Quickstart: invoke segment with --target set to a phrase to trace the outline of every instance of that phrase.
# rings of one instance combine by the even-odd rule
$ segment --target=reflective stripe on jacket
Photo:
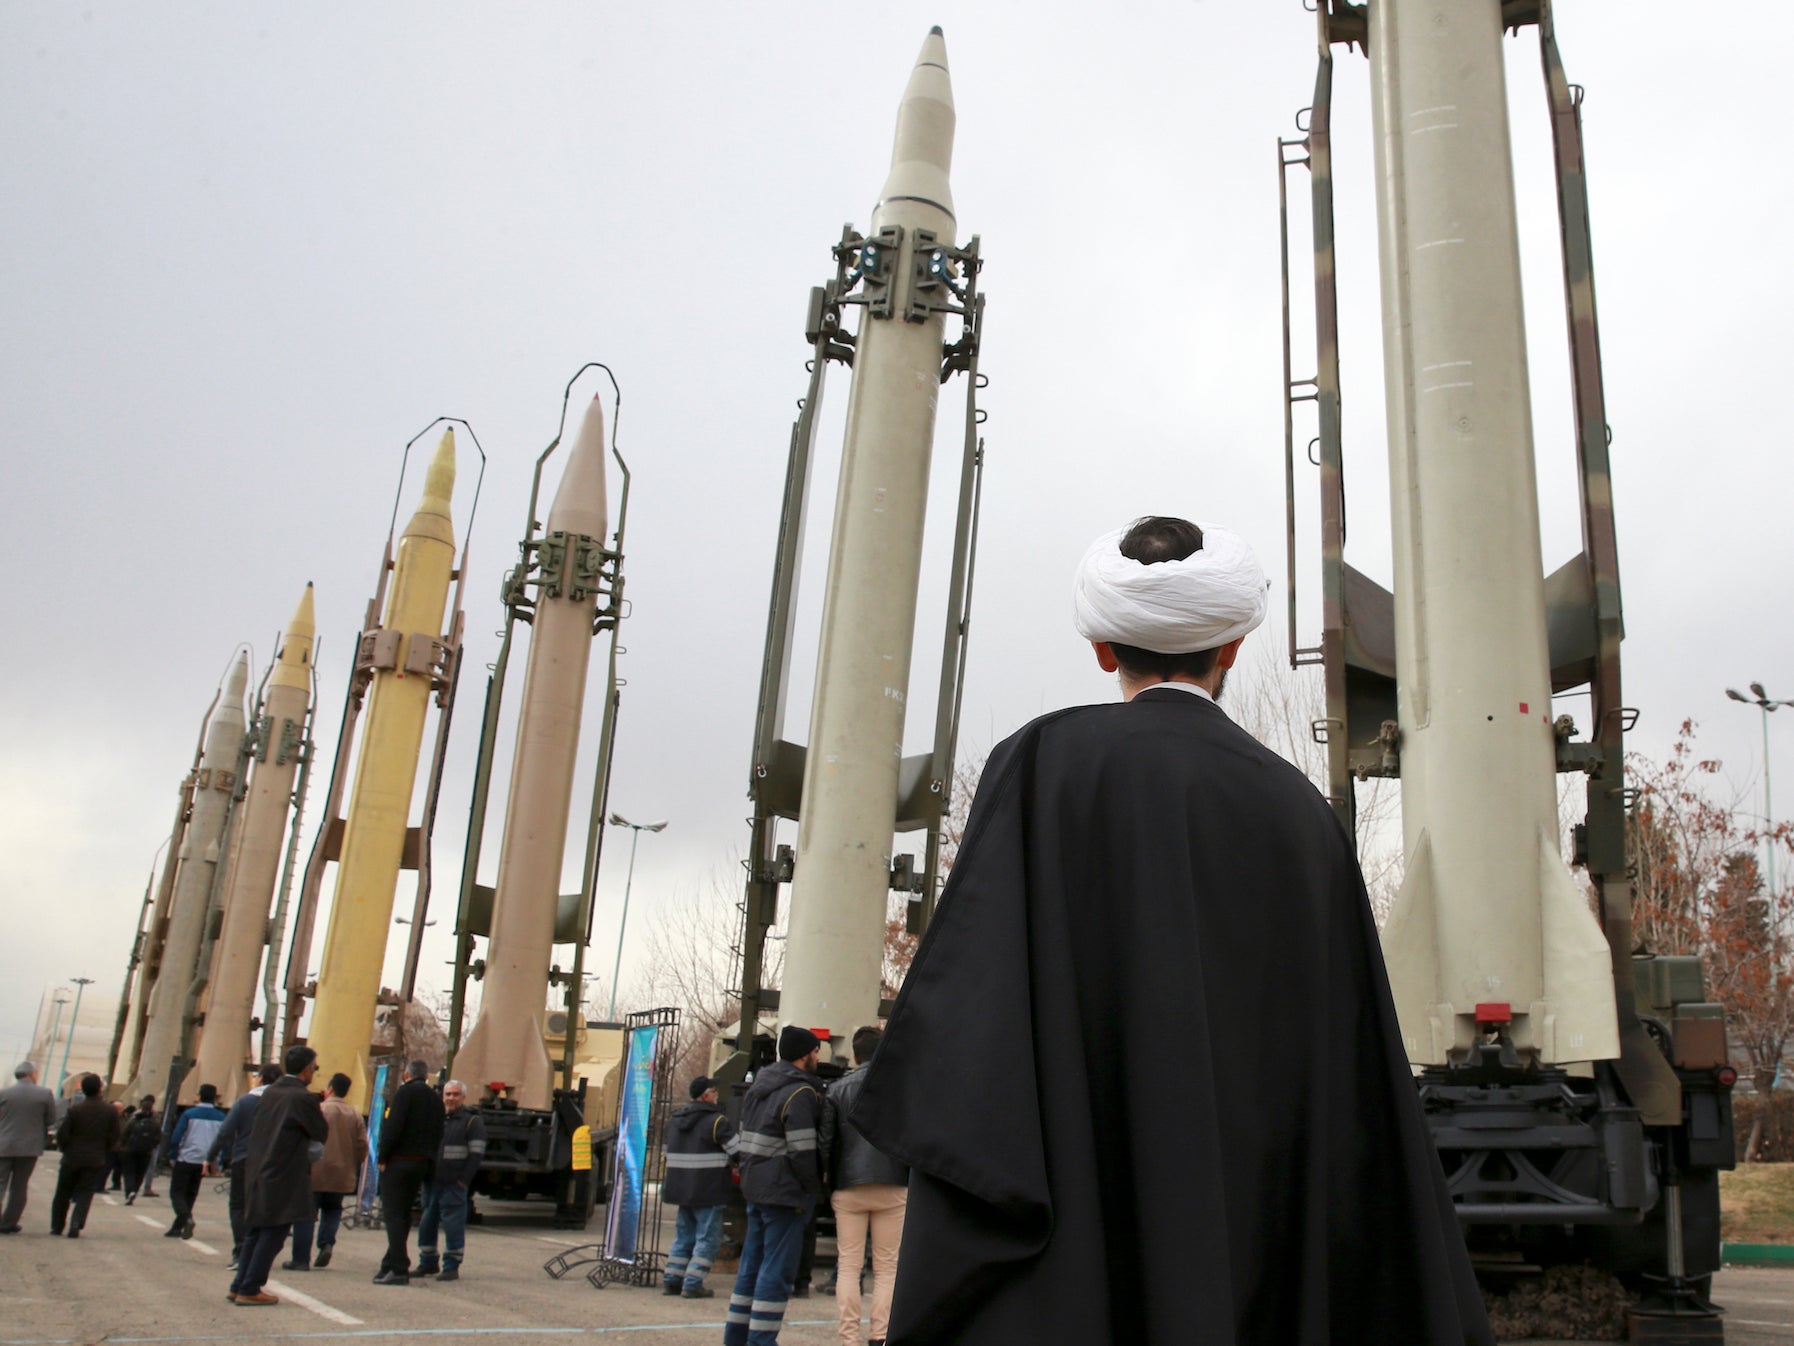
[[[758,1072],[744,1099],[739,1143],[742,1193],[749,1203],[801,1208],[811,1203],[822,1189],[816,1130],[822,1096],[816,1078],[787,1062],[778,1062]]]
[[[696,1100],[676,1110],[669,1119],[666,1136],[665,1171],[662,1192],[663,1200],[675,1205],[701,1207],[721,1205],[729,1201],[734,1185],[729,1171],[740,1146],[736,1132],[719,1105]]]
[[[483,1123],[475,1111],[464,1106],[455,1112],[445,1113],[441,1142],[433,1179],[436,1184],[446,1186],[462,1183],[470,1186],[484,1160],[487,1144]]]

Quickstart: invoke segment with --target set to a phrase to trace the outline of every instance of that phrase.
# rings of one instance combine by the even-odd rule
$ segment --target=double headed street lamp
[[[630,893],[637,845],[641,831],[660,832],[668,826],[668,820],[662,820],[645,824],[632,822],[614,811],[608,819],[610,825],[630,828],[632,832],[631,854],[627,873],[625,893],[619,931],[607,1020],[615,1021],[618,981],[626,927]]]
[[[76,977],[71,979],[77,988],[70,1017],[69,1032],[65,1044],[65,1050],[59,1080],[66,1078],[72,1046],[78,1019],[79,1008],[82,994],[86,985],[93,984],[93,979]]]
[[[1758,706],[1762,716],[1764,763],[1764,816],[1766,833],[1774,828],[1771,800],[1771,780],[1767,720],[1768,714],[1781,707],[1794,705],[1794,701],[1769,699],[1761,682],[1752,682],[1748,684],[1752,696],[1748,696],[1732,688],[1727,688],[1727,696],[1735,701]],[[1775,844],[1773,836],[1766,836],[1768,894],[1773,895],[1775,888],[1775,871],[1774,866]]]

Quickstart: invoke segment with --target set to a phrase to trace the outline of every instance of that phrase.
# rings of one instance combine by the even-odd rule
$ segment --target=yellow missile
[[[213,954],[202,1035],[198,1041],[197,1064],[187,1077],[182,1100],[190,1102],[201,1082],[215,1083],[226,1106],[247,1088],[251,1056],[250,1025],[258,975],[267,941],[269,911],[278,875],[311,698],[312,654],[316,632],[312,586],[308,584],[288,625],[260,711],[264,736],[257,750],[235,839],[236,858],[224,892],[220,931]]]
[[[382,628],[371,634],[373,670],[363,734],[350,795],[337,878],[307,1042],[318,1052],[322,1071],[347,1073],[354,1084],[348,1101],[365,1112],[369,1101],[369,1055],[387,941],[432,683],[430,671],[442,634],[442,622],[456,558],[450,504],[455,476],[454,435],[447,430],[427,471],[422,500],[400,536]]]

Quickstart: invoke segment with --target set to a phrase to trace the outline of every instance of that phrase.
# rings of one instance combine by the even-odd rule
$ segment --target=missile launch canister
[[[1389,974],[1411,1062],[1441,1065],[1468,1049],[1484,1024],[1508,1031],[1518,1051],[1547,1064],[1608,1059],[1620,1054],[1608,943],[1562,858],[1557,837],[1554,728],[1512,165],[1503,69],[1501,5],[1450,0],[1382,0],[1372,7],[1370,39],[1392,496],[1396,653],[1406,870],[1383,939]]]
[[[900,105],[891,165],[864,248],[863,267],[888,279],[889,292],[867,312],[858,332],[830,552],[778,1018],[842,1040],[878,1014],[883,931],[891,882],[890,842],[897,802],[931,454],[942,365],[943,310],[920,301],[919,285],[944,273],[957,230],[949,181],[955,115],[944,40],[938,27],[925,39]]]
[[[502,1082],[510,1099],[528,1109],[548,1109],[553,1098],[554,1070],[544,1037],[544,1021],[574,774],[600,590],[598,572],[607,522],[604,428],[601,405],[595,398],[589,405],[546,519],[541,579],[535,608],[496,882],[479,1019],[454,1057],[455,1071],[478,1087]]]
[[[222,698],[207,727],[200,765],[196,774],[189,820],[180,845],[179,862],[168,910],[168,926],[154,983],[149,989],[147,1014],[136,1059],[134,1076],[124,1097],[135,1098],[149,1093],[163,1099],[169,1086],[173,1057],[182,1047],[185,1002],[202,945],[206,918],[236,783],[236,765],[245,730],[244,698],[248,680],[248,658],[245,652],[234,660]]]
[[[213,954],[203,1032],[185,1094],[192,1095],[201,1082],[215,1083],[226,1106],[245,1089],[254,1053],[250,1026],[258,975],[267,938],[268,918],[293,802],[296,775],[307,750],[312,693],[315,622],[312,588],[308,583],[286,630],[256,726],[249,786],[236,827],[235,860],[222,904],[222,926]]]
[[[364,1112],[369,1105],[369,1057],[397,879],[403,863],[411,799],[420,755],[444,613],[456,561],[450,503],[455,479],[455,438],[452,428],[445,431],[427,472],[421,501],[400,536],[381,628],[364,634],[363,645],[371,644],[372,682],[343,834],[339,866],[307,1040],[327,1072],[346,1072],[354,1083],[348,1100]]]

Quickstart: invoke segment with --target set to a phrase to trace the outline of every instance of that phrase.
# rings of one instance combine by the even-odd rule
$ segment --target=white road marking
[[[207,1255],[218,1256],[218,1249],[204,1242],[194,1239],[181,1240],[191,1247]],[[164,1229],[162,1222],[152,1217],[139,1214],[134,1217],[140,1222],[152,1228]]]
[[[576,1239],[552,1236],[532,1236],[538,1241],[564,1246],[580,1246],[591,1241],[584,1239]]]
[[[101,1194],[101,1199],[108,1205],[116,1206],[120,1203],[109,1195]]]
[[[320,1301],[281,1282],[270,1280],[266,1283],[266,1289],[284,1300],[298,1305],[328,1320],[343,1326],[361,1326],[364,1321]]]

